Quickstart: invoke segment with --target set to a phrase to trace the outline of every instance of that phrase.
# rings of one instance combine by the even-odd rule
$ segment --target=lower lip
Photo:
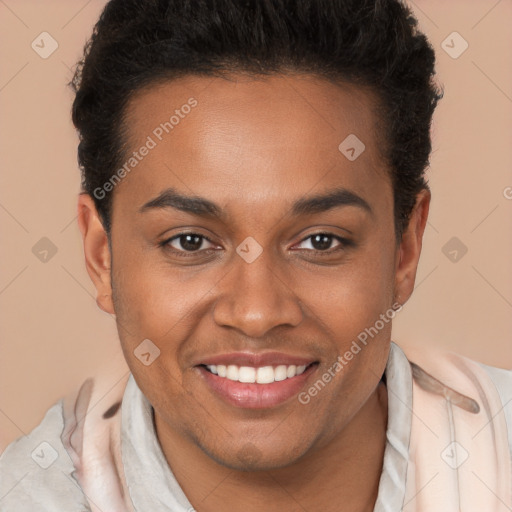
[[[306,381],[316,370],[318,363],[310,365],[302,374],[284,380],[266,384],[247,383],[243,383],[225,378],[212,373],[202,366],[197,367],[205,381],[215,393],[232,405],[243,408],[260,409],[277,406],[299,393],[304,386]]]

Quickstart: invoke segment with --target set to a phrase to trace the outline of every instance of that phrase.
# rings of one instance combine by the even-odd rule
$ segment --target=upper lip
[[[287,365],[306,365],[315,362],[315,358],[305,357],[277,352],[252,353],[248,352],[232,352],[210,356],[200,360],[198,365],[231,365],[255,367]]]

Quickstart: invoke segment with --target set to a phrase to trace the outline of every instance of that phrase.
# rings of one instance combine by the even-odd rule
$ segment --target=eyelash
[[[213,244],[214,242],[204,235],[192,232],[184,232],[174,235],[174,236],[159,243],[159,246],[181,257],[190,257],[195,256],[201,252],[205,251],[208,252],[217,250],[215,249],[208,249],[193,251],[177,250],[170,246],[170,242],[171,242],[183,236],[190,235],[194,235],[199,237],[201,241],[205,240]],[[341,244],[333,249],[324,250],[310,249],[302,249],[322,256],[327,255],[331,255],[336,252],[355,245],[353,241],[333,234],[328,232],[317,232],[319,233],[314,233],[302,239],[299,243],[300,244],[316,236],[321,235],[332,237],[332,239],[337,241]]]

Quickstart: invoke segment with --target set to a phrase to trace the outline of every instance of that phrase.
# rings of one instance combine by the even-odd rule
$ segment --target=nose
[[[298,326],[303,319],[303,312],[298,298],[292,289],[293,283],[287,281],[286,276],[287,272],[283,272],[272,262],[268,251],[263,251],[258,258],[250,263],[235,255],[234,267],[219,284],[217,289],[219,294],[214,306],[214,319],[217,325],[233,328],[252,338],[260,338],[276,326]]]

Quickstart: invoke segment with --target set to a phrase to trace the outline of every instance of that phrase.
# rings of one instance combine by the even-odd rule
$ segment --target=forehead
[[[126,158],[143,146],[151,147],[128,174],[114,192],[114,197],[123,190],[123,202],[139,206],[169,186],[189,194],[208,197],[217,203],[227,205],[237,199],[247,206],[264,207],[262,200],[279,204],[290,194],[290,199],[310,191],[322,191],[332,187],[344,186],[361,195],[372,195],[391,183],[380,155],[376,134],[375,97],[371,92],[345,84],[335,84],[307,75],[277,75],[257,79],[241,75],[234,75],[229,78],[191,76],[160,83],[137,93],[127,105],[125,120],[129,149]]]

